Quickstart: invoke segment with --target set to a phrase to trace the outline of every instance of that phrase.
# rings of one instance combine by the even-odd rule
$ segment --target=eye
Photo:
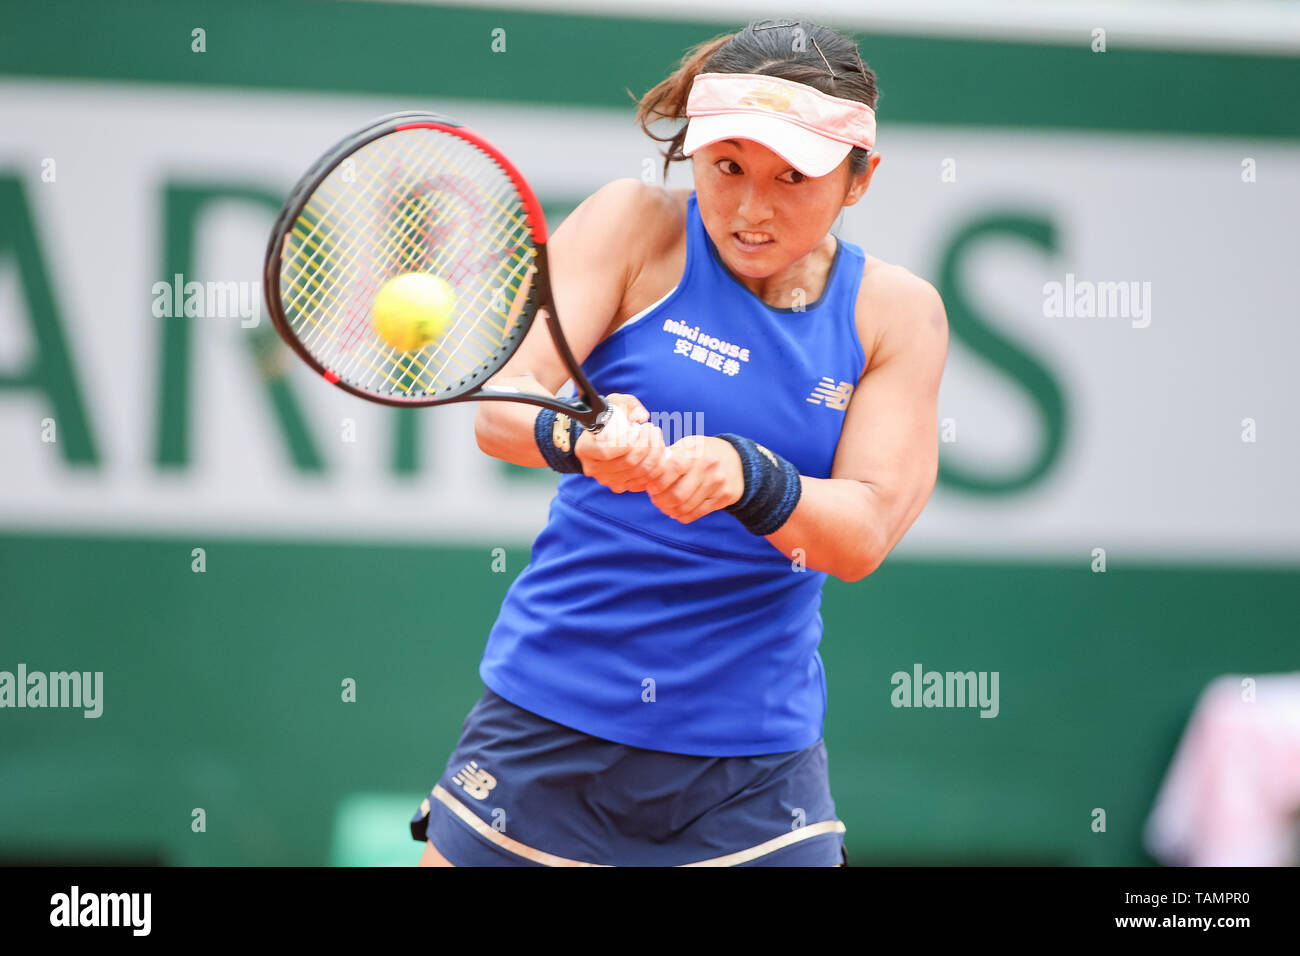
[[[787,171],[792,177],[798,177],[786,181],[792,184],[799,183],[809,178],[796,169],[791,169]]]
[[[740,168],[739,165],[735,160],[728,158],[724,158],[717,161],[714,165],[720,167],[724,164],[730,164],[736,167],[739,172]],[[724,169],[724,175],[736,175],[733,173],[726,173]]]

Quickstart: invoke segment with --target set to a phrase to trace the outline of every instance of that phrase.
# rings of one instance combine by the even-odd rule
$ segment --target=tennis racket
[[[264,294],[276,330],[301,358],[330,383],[360,398],[392,406],[432,406],[464,401],[503,400],[533,404],[568,414],[593,433],[615,420],[627,422],[622,408],[608,403],[591,387],[562,333],[550,287],[546,248],[547,231],[542,209],[532,189],[512,163],[481,135],[443,115],[426,112],[401,112],[382,117],[348,136],[321,157],[294,186],[275,222],[264,263]],[[402,352],[381,339],[371,318],[375,296],[388,280],[411,273],[429,273],[450,284],[455,304],[442,335],[422,348]],[[519,347],[542,308],[556,349],[570,372],[577,394],[569,400],[509,387],[485,385]]]

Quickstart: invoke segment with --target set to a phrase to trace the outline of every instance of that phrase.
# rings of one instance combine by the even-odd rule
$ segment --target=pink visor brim
[[[753,74],[700,73],[694,79],[686,110],[689,121],[682,152],[688,156],[703,146],[725,139],[751,139],[775,151],[807,176],[823,176],[834,170],[855,145],[868,150],[874,149],[876,129],[874,109],[864,103],[830,95],[805,84],[776,77]]]
[[[841,143],[793,126],[779,119],[750,114],[729,114],[690,118],[683,148],[684,155],[689,156],[699,149],[725,139],[750,140],[770,149],[807,177],[822,177],[836,169],[852,149],[851,144]]]

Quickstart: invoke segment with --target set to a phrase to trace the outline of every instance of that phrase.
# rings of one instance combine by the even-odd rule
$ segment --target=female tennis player
[[[691,49],[673,74],[640,100],[637,119],[650,137],[669,144],[664,163],[692,159],[695,190],[670,190],[623,178],[600,188],[568,217],[549,243],[552,280],[565,335],[595,389],[628,412],[629,429],[587,433],[566,416],[520,403],[483,402],[476,413],[479,448],[502,460],[561,471],[548,518],[491,631],[479,669],[486,691],[470,712],[443,774],[412,820],[413,837],[426,843],[420,865],[846,866],[822,737],[827,691],[819,652],[821,589],[828,573],[855,583],[873,572],[920,514],[937,475],[937,394],[947,349],[947,319],[935,288],[903,268],[882,262],[829,232],[840,210],[860,201],[881,158],[875,147],[876,80],[850,39],[816,24],[759,22]],[[556,395],[568,377],[540,321],[493,382]],[[650,133],[649,122],[685,116],[687,124],[670,137]]]

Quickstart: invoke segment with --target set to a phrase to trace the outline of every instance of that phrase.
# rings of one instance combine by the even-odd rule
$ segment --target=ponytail
[[[648,137],[658,142],[670,144],[664,152],[664,178],[667,179],[670,163],[687,159],[682,151],[686,130],[685,124],[671,136],[659,136],[650,130],[650,125],[661,119],[685,119],[687,102],[696,76],[701,73],[710,57],[737,35],[728,33],[716,36],[689,49],[673,73],[646,93],[638,102],[636,120]],[[635,95],[628,91],[635,100]]]

